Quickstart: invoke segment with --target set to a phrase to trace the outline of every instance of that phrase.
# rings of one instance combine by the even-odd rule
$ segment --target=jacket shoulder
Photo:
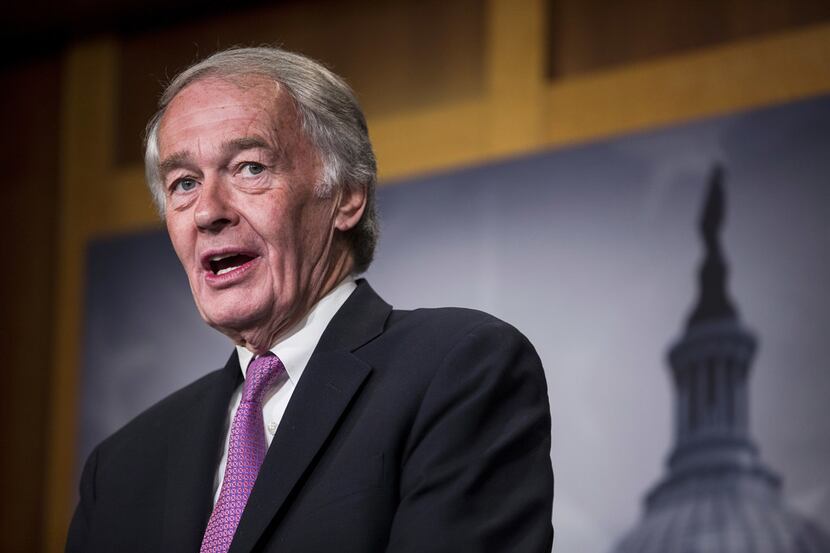
[[[420,308],[412,310],[393,310],[390,319],[390,324],[426,324],[453,327],[467,327],[489,322],[507,325],[507,323],[488,313],[475,309],[459,307],[438,307],[436,308]]]
[[[457,307],[442,307],[440,308],[423,308],[412,310],[394,310],[390,316],[387,331],[394,333],[401,332],[409,334],[421,334],[433,339],[433,343],[439,342],[454,343],[472,332],[493,332],[501,334],[513,335],[525,341],[523,334],[510,324],[488,313],[473,309]]]

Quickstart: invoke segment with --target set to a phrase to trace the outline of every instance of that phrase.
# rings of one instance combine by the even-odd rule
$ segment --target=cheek
[[[288,257],[294,255],[295,251],[302,243],[305,238],[302,227],[299,223],[301,210],[296,206],[284,206],[284,208],[269,210],[261,210],[256,213],[256,220],[248,218],[252,228],[259,238],[265,242],[273,254],[283,257]]]

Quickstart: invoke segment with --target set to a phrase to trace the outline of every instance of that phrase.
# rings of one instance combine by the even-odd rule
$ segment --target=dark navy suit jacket
[[[553,537],[551,519],[553,480],[550,458],[550,419],[547,388],[540,360],[530,343],[516,329],[485,313],[456,308],[394,311],[362,280],[328,326],[308,364],[270,446],[233,541],[230,552],[337,553],[410,552],[416,553],[549,552]],[[243,379],[235,352],[224,368],[210,374],[156,404],[99,445],[90,456],[83,471],[79,501],[66,543],[68,552],[197,552],[212,506],[213,487],[231,395]]]

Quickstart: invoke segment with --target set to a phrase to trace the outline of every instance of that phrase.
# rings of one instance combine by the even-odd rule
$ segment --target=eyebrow
[[[224,142],[221,148],[223,152],[230,156],[234,155],[242,151],[253,149],[273,149],[272,146],[262,139],[258,137],[243,137]]]
[[[159,162],[159,171],[162,177],[171,171],[175,169],[193,164],[192,158],[188,152],[180,151],[172,154],[163,160]]]
[[[223,157],[230,158],[239,153],[247,150],[256,149],[265,149],[276,153],[275,148],[264,140],[258,137],[242,137],[223,142],[220,148],[223,153]],[[195,165],[192,155],[187,151],[180,151],[174,153],[167,157],[159,163],[159,171],[162,177],[171,171],[183,167]]]

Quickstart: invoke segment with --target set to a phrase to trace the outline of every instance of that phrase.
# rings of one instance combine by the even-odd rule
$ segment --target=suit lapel
[[[218,382],[205,387],[204,393],[194,401],[190,410],[179,420],[172,424],[169,433],[162,543],[161,552],[198,551],[212,505],[212,495],[217,461],[224,435],[223,431],[232,394],[242,379],[237,356],[234,352],[223,370],[215,376]]]
[[[360,281],[356,290],[334,317],[324,333],[291,399],[264,461],[231,545],[230,553],[249,552],[274,518],[279,517],[287,499],[324,446],[342,416],[358,393],[371,371],[371,367],[351,353],[381,333],[392,308],[377,296],[365,281]]]

